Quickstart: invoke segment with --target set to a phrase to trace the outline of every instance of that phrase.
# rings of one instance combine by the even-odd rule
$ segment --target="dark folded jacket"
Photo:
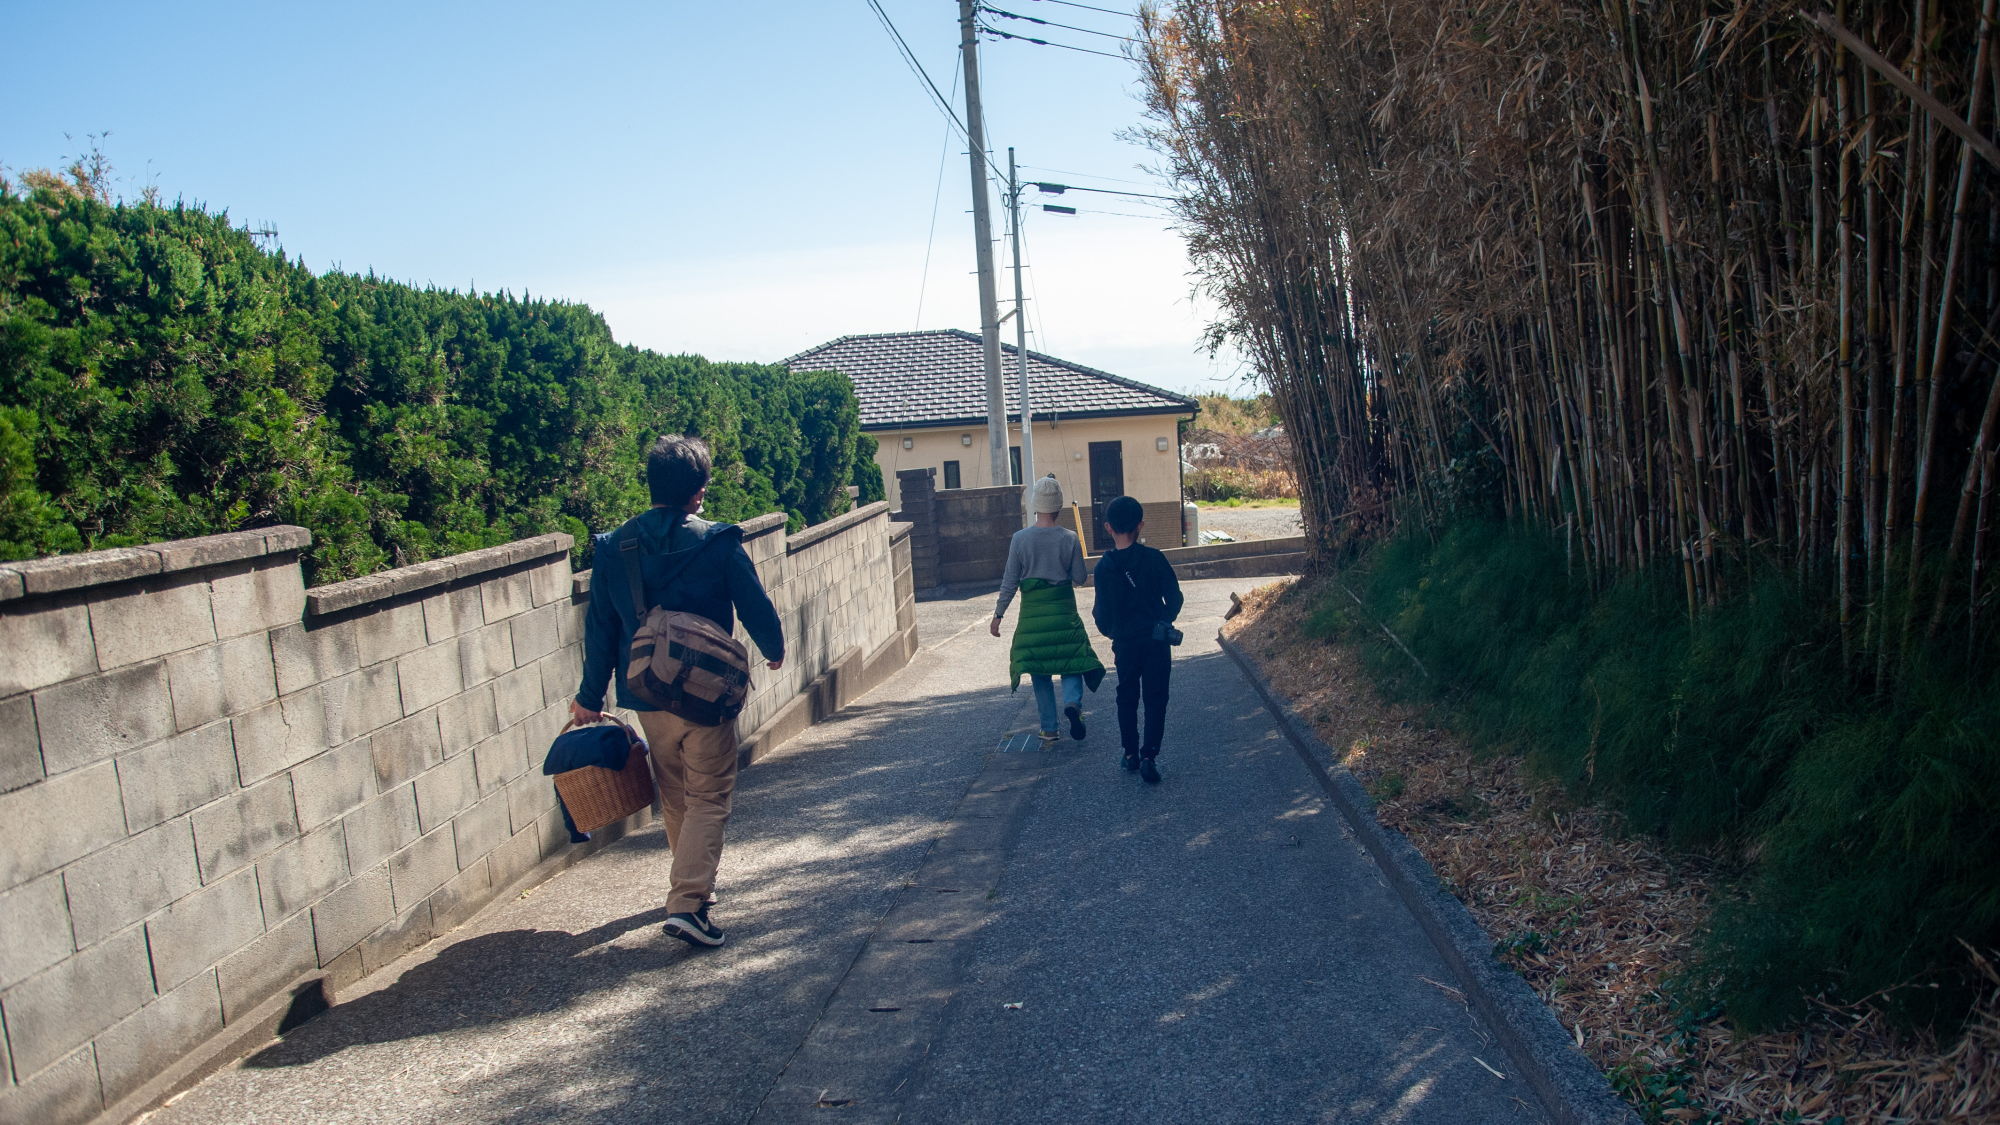
[[[611,724],[595,724],[568,730],[558,735],[546,754],[542,772],[550,776],[587,766],[596,766],[613,770],[622,770],[628,765],[631,749],[631,740],[624,728]],[[579,832],[558,790],[558,803],[573,844],[583,842],[590,838],[588,834]]]

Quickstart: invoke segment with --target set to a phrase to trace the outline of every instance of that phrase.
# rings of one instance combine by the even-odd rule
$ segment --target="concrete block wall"
[[[541,877],[589,849],[571,846],[540,760],[577,686],[589,576],[570,574],[568,535],[548,535],[308,591],[297,559],[310,534],[284,527],[0,566],[0,1034],[0,1121],[68,1123],[122,1119],[271,1029],[298,990],[340,991],[465,920],[508,886]],[[782,673],[762,671],[739,731],[770,721],[844,659],[907,652],[914,633],[907,535],[892,538],[884,503],[786,537],[781,514],[749,521],[747,543],[783,617],[791,654]],[[600,845],[645,819],[644,815],[600,835]]]
[[[932,468],[898,471],[897,475],[903,506],[892,518],[909,526],[916,589],[927,593],[940,587],[997,581],[1003,576],[1010,537],[1022,526],[1021,489],[1014,486],[935,490]],[[1182,506],[1177,500],[1145,503],[1142,540],[1162,549],[1180,548],[1184,535]],[[1108,535],[1099,528],[1094,506],[1085,503],[1061,513],[1063,525],[1074,530],[1080,521],[1086,554],[1097,555],[1110,546]]]
[[[782,516],[767,516],[745,523],[745,545],[776,607],[785,632],[787,648],[786,666],[776,673],[756,667],[751,697],[738,721],[740,731],[756,731],[771,721],[785,705],[856,650],[867,656],[884,647],[898,631],[895,573],[890,551],[888,504],[878,501],[787,537]]]
[[[899,474],[905,506],[894,518],[910,526],[916,588],[926,592],[938,587],[998,581],[1003,576],[1010,538],[1022,525],[1020,489],[1012,486],[934,491],[927,489],[926,470],[907,470]],[[1176,501],[1145,504],[1143,540],[1164,549],[1180,547],[1182,512]],[[1065,509],[1061,516],[1063,526],[1073,529],[1080,518],[1086,554],[1097,555],[1109,546],[1108,538],[1097,529],[1095,510],[1087,504],[1075,510]]]
[[[935,507],[940,582],[946,585],[991,581],[997,582],[1004,572],[1011,536],[1023,526],[1021,487],[1007,486],[946,490],[936,494]]]
[[[568,536],[553,535],[308,592],[297,560],[310,535],[300,527],[271,529],[9,565],[0,574],[0,705],[7,717],[0,770],[0,1015],[6,1053],[0,1119],[72,1122],[119,1110],[184,1057],[312,980],[347,985],[464,917],[467,905],[536,865],[566,839],[528,750],[551,737],[563,713],[543,692],[543,669],[576,657],[558,638],[568,598]]]
[[[891,518],[909,526],[912,573],[916,588],[928,592],[941,585],[938,567],[938,540],[935,511],[935,468],[899,470],[896,475],[902,507]]]

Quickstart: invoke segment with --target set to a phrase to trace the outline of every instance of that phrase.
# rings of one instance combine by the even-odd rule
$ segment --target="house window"
[[[1010,446],[1011,483],[1017,486],[1023,484],[1023,476],[1020,446]]]
[[[946,460],[944,464],[944,489],[957,489],[961,487],[960,463],[955,460]]]

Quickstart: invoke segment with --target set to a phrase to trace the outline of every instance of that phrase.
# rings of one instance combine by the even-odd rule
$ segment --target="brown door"
[[[1104,513],[1109,502],[1125,493],[1122,464],[1122,443],[1117,441],[1089,443],[1089,476],[1092,517],[1091,543],[1093,553],[1101,553],[1111,548],[1112,544],[1103,524]]]

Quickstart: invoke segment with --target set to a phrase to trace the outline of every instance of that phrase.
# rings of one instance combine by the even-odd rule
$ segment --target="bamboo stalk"
[[[1952,210],[1952,223],[1938,297],[1934,337],[1930,351],[1929,398],[1918,444],[1912,516],[1910,580],[1911,609],[1906,631],[1913,627],[1919,600],[1918,584],[1922,579],[1922,565],[1939,404],[1944,396],[1939,386],[1957,297],[1956,288],[1968,227],[1967,205],[1973,178],[1973,149],[1968,145],[1962,147]],[[1995,14],[1995,0],[1984,0],[1979,24],[1967,120],[1976,128],[1982,112],[1991,29]]]
[[[1989,388],[1970,459],[1965,472],[1950,541],[1944,556],[1946,575],[1937,585],[1927,633],[1934,636],[1943,622],[1950,588],[1949,573],[1964,546],[1975,501],[1979,492],[1978,483],[1988,455],[1994,447],[1996,419],[2000,419],[2000,368],[1996,368],[1989,380]],[[1996,318],[1988,321],[1983,333],[1989,340],[2000,326],[2000,308],[1996,308]],[[1968,593],[1976,599],[1978,589],[1976,583]]]
[[[1836,363],[1839,388],[1839,441],[1836,558],[1838,613],[1844,657],[1852,660],[1852,637],[1855,478],[1854,392],[1853,225],[1854,197],[1849,150],[1843,146],[1836,152],[1837,215],[1835,256],[1838,274]],[[1834,70],[1836,128],[1841,135],[1848,133],[1852,113],[1849,70],[1836,58]],[[1846,0],[1841,0],[1835,10],[1845,19]]]

